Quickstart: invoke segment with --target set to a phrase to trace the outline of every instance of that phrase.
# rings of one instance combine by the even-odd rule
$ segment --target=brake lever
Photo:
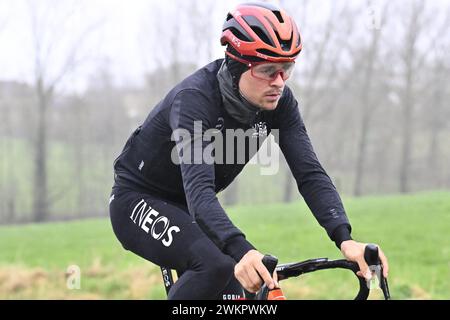
[[[364,258],[366,262],[369,266],[370,271],[375,273],[379,281],[378,285],[382,291],[384,296],[385,300],[391,300],[388,283],[387,279],[383,276],[383,267],[380,260],[379,255],[379,251],[378,246],[372,244],[368,244],[365,248],[364,254]],[[370,290],[371,288],[371,280],[367,280],[367,285]]]
[[[252,293],[244,289],[245,296],[247,300],[267,300],[269,293],[269,288],[265,285],[267,284],[263,283],[260,289],[257,293]],[[271,255],[265,255],[262,260],[263,265],[266,267],[270,274],[271,275],[273,274],[277,266],[278,262],[278,258]]]
[[[270,255],[265,255],[262,260],[263,265],[265,266],[271,276],[274,272],[277,266],[278,262],[278,258],[274,256]],[[269,289],[265,283],[264,283],[261,288],[259,292],[257,294],[256,300],[267,300],[269,293]]]

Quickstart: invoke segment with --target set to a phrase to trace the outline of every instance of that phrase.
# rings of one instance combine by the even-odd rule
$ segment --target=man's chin
[[[277,101],[272,101],[268,102],[266,101],[262,106],[263,109],[269,111],[274,110],[276,109],[278,105],[279,99],[275,100]]]

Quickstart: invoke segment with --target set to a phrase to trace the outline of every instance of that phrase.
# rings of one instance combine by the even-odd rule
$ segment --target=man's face
[[[274,110],[277,106],[285,85],[285,82],[290,75],[294,67],[294,63],[269,63],[259,64],[254,66],[243,74],[240,79],[239,86],[240,90],[244,97],[252,103],[258,106],[264,110]]]

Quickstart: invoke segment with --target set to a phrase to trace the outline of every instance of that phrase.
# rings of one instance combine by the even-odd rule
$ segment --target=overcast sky
[[[117,77],[132,78],[139,74],[138,49],[137,37],[143,13],[148,7],[150,1],[140,0],[123,1],[119,0],[91,0],[87,1],[78,1],[86,3],[79,13],[75,14],[71,26],[66,26],[71,32],[65,36],[70,37],[78,34],[92,24],[95,30],[91,47],[88,43],[87,47],[95,48],[95,52],[87,54],[91,56],[101,57],[101,62],[105,61],[109,63]],[[22,80],[30,78],[33,67],[33,51],[30,30],[30,16],[26,1],[20,1],[0,0],[0,21],[4,21],[0,26],[4,24],[3,30],[0,30],[0,40],[2,44],[2,49],[0,53],[0,78]],[[91,61],[79,77],[85,77],[90,69],[100,62],[96,59],[95,63]],[[55,23],[49,25],[51,29],[60,25],[60,20],[55,18]],[[66,13],[68,9],[60,7],[56,10]],[[59,0],[57,2],[70,4],[73,1]],[[53,1],[40,0],[41,3]]]
[[[79,68],[75,75],[70,81],[85,81],[79,79],[89,77],[97,67],[106,64],[113,73],[117,81],[121,83],[138,83],[141,79],[144,60],[142,43],[145,39],[144,25],[151,24],[150,12],[152,8],[166,12],[173,12],[176,8],[176,1],[136,0],[79,0],[75,1],[65,0],[14,1],[8,0],[0,0],[0,41],[1,45],[0,58],[0,79],[9,80],[30,81],[34,67],[33,54],[33,43],[31,35],[30,3],[35,6],[38,13],[47,16],[41,9],[47,7],[47,3],[53,4],[54,11],[65,17],[70,10],[70,4],[76,3],[76,10],[69,23],[64,24],[58,15],[51,16],[53,20],[44,27],[42,34],[51,34],[50,37],[58,36],[56,29],[60,28],[66,30],[65,39],[54,52],[68,52],[70,47],[70,40],[76,40],[77,36],[85,29],[93,25],[94,32],[90,34],[84,48],[83,55],[96,58],[83,64],[84,68]],[[54,55],[50,58],[51,64],[61,65],[64,57]],[[219,38],[223,16],[212,26]],[[218,4],[216,8],[230,6],[241,1],[226,1]],[[221,56],[223,51],[217,39],[217,57]],[[215,11],[220,14],[220,9]]]

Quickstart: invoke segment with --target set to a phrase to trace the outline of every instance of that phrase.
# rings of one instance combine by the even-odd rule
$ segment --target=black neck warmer
[[[235,119],[240,123],[252,126],[255,121],[257,116],[261,110],[260,108],[253,104],[243,97],[239,90],[239,83],[240,77],[244,72],[248,70],[248,67],[241,63],[227,57],[222,64],[222,65],[218,72],[217,76],[225,110]]]

